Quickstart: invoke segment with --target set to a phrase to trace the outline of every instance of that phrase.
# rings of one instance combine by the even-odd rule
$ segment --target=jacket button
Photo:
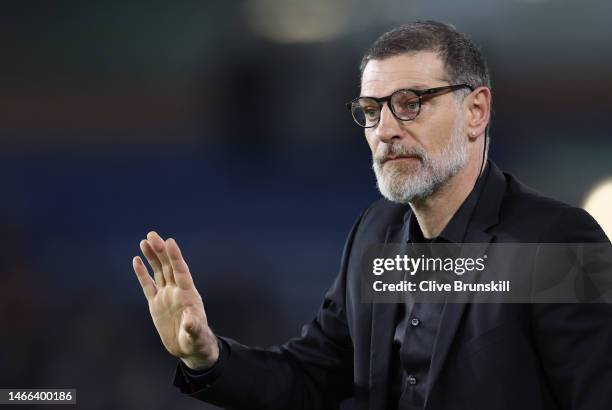
[[[417,382],[417,380],[415,376],[411,375],[410,374],[407,378],[408,383],[411,385],[415,385]]]
[[[415,318],[412,318],[410,322],[411,326],[415,327],[419,325],[420,324],[420,320],[418,318],[414,317]]]

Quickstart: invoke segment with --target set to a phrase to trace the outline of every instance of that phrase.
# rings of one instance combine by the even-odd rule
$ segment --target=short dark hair
[[[370,47],[361,60],[360,73],[362,74],[368,62],[372,60],[380,60],[403,54],[424,51],[436,52],[442,59],[448,79],[451,83],[466,83],[475,88],[481,86],[491,88],[488,68],[484,59],[477,46],[464,34],[460,32],[452,25],[434,21],[416,21],[393,29],[381,35]]]

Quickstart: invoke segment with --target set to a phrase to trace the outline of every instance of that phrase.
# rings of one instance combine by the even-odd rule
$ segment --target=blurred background
[[[602,0],[488,0],[444,1],[284,0],[133,2],[105,0],[81,2],[39,1],[3,2],[0,20],[0,232],[0,388],[77,388],[79,409],[214,409],[180,394],[171,384],[176,361],[165,352],[151,322],[145,299],[131,269],[131,258],[139,252],[138,243],[151,228],[177,239],[193,272],[215,331],[250,345],[265,346],[286,341],[313,317],[337,270],[345,237],[360,211],[378,197],[367,145],[343,104],[359,94],[358,66],[361,55],[378,34],[413,19],[435,19],[452,23],[481,45],[492,72],[494,103],[491,157],[501,166],[540,191],[574,205],[589,206],[601,223],[612,214],[612,49],[612,3]]]

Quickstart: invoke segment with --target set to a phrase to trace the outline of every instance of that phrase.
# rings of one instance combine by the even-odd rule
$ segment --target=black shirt
[[[391,387],[391,395],[397,403],[398,410],[404,410],[423,409],[431,387],[428,379],[431,360],[445,303],[415,303],[408,298],[399,310],[396,330],[394,336],[394,354],[396,365],[394,382]],[[473,189],[443,230],[438,237],[431,239],[424,238],[416,217],[410,212],[406,223],[407,231],[403,237],[408,243],[462,243],[478,201],[482,187],[482,181],[486,179],[488,165]]]

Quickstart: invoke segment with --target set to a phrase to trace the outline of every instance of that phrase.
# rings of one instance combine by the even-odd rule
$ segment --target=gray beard
[[[383,196],[390,201],[403,204],[420,201],[430,196],[445,184],[465,166],[468,158],[467,141],[462,134],[462,121],[458,121],[455,125],[450,143],[437,156],[429,156],[421,147],[407,148],[399,144],[380,144],[377,152],[373,157],[373,169],[376,176],[378,189]],[[384,164],[380,163],[387,155],[409,155],[418,157],[419,160],[415,167],[413,160],[409,164],[390,162]]]

